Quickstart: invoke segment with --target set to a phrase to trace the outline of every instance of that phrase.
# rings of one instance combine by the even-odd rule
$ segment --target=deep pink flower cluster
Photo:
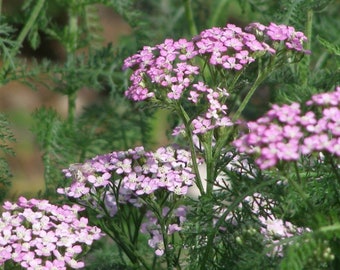
[[[306,104],[311,109],[304,113],[302,112],[298,103],[282,106],[274,105],[268,113],[254,122],[248,123],[249,132],[233,142],[240,152],[259,155],[256,162],[262,170],[276,165],[279,160],[290,161],[294,161],[298,160],[301,154],[305,155],[315,152],[327,152],[335,156],[340,157],[340,85],[334,90],[336,91],[313,95],[311,99]]]
[[[150,234],[151,238],[148,241],[149,246],[155,249],[155,254],[158,256],[162,256],[164,253],[164,242],[163,237],[158,219],[152,211],[149,211],[146,213],[147,221],[141,225],[141,232],[145,234]],[[174,223],[169,224],[166,229],[167,235],[173,235],[175,232],[183,230],[181,226],[186,219],[187,210],[185,206],[179,206],[179,207],[171,211],[168,207],[164,207],[162,211],[162,216],[167,220],[174,220]],[[169,242],[167,247],[172,248],[173,243]]]
[[[307,41],[307,37],[302,32],[296,31],[294,27],[285,25],[278,25],[272,22],[268,25],[270,26],[265,26],[259,23],[252,23],[246,27],[246,30],[254,32],[259,36],[264,36],[264,39],[273,41],[284,42],[285,46],[288,50],[292,50],[308,54],[311,53],[303,48],[303,44]],[[275,48],[275,43],[273,47]]]
[[[113,217],[117,210],[117,199],[115,195],[118,188],[119,196],[119,203],[130,203],[138,207],[140,206],[139,196],[146,195],[153,193],[159,189],[165,189],[178,195],[183,195],[187,193],[188,187],[192,185],[195,175],[192,171],[191,167],[191,152],[172,146],[158,148],[155,152],[146,152],[143,147],[138,147],[125,151],[120,151],[98,156],[79,165],[71,165],[69,169],[64,170],[66,177],[70,177],[74,180],[69,187],[57,189],[58,193],[65,194],[69,197],[75,198],[80,201],[93,204],[93,195],[103,194],[103,199],[107,208]]]
[[[208,64],[222,69],[238,71],[255,61],[256,57],[260,56],[266,53],[274,54],[279,43],[285,38],[287,48],[303,53],[302,45],[306,38],[301,32],[295,32],[293,27],[271,24],[267,27],[257,23],[248,26],[245,31],[231,23],[222,28],[215,27],[203,31],[191,40],[181,39],[177,40],[167,39],[162,43],[153,47],[145,46],[141,51],[125,60],[123,69],[131,68],[133,72],[130,78],[131,85],[125,93],[128,98],[134,101],[140,101],[148,99],[154,99],[162,101],[185,100],[195,104],[205,104],[206,110],[192,120],[193,134],[201,134],[217,127],[228,126],[232,124],[226,112],[227,106],[223,104],[228,95],[226,89],[212,88],[201,80],[203,71],[200,66],[201,60],[194,61],[195,56],[203,59]],[[266,39],[266,43],[260,40]],[[256,34],[250,33],[255,30]]]
[[[60,207],[50,204],[47,200],[27,199],[21,196],[16,203],[5,202],[3,207],[6,211],[1,214],[0,221],[0,265],[3,265],[6,261],[10,260],[16,263],[25,269],[38,270],[49,270],[54,269],[59,270],[72,268],[73,269],[84,268],[84,263],[78,260],[79,255],[81,255],[84,247],[92,245],[93,241],[99,239],[102,235],[99,228],[88,225],[88,219],[84,217],[78,218],[77,213],[83,209],[76,205],[71,206],[65,205]]]

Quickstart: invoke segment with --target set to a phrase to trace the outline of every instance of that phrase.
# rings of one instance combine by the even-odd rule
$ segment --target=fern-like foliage
[[[132,111],[120,100],[116,98],[116,102],[102,102],[98,105],[94,104],[86,108],[83,113],[76,119],[74,127],[70,128],[69,123],[63,119],[52,109],[42,108],[36,111],[33,115],[35,121],[35,125],[33,130],[43,152],[44,174],[46,185],[46,195],[53,197],[55,194],[55,188],[63,184],[64,178],[61,171],[69,166],[69,164],[82,162],[96,155],[116,150],[127,149],[142,143],[145,147],[152,146],[149,135],[151,130],[149,117],[146,112],[138,111]]]
[[[102,33],[103,29],[98,12],[98,7],[94,5],[89,5],[85,7],[84,12],[84,17],[83,15],[85,26],[86,28],[84,33],[86,37],[87,42],[85,42],[89,44],[89,49],[97,49],[101,47],[103,42],[103,37]]]
[[[339,250],[340,224],[336,218],[337,222],[327,225],[318,227],[318,230],[306,233],[300,236],[294,237],[291,239],[285,249],[285,255],[280,265],[280,270],[300,270],[304,269],[317,270],[321,269],[334,270],[338,269],[339,258],[337,254]]]
[[[2,202],[3,201],[10,186],[11,182],[10,183],[11,174],[8,163],[6,160],[6,155],[14,155],[13,151],[8,144],[14,142],[15,140],[11,130],[10,131],[9,124],[5,115],[4,114],[0,114],[0,202]]]
[[[4,84],[10,70],[14,70],[16,66],[13,57],[12,53],[12,49],[16,46],[16,42],[15,42],[13,37],[14,33],[14,28],[7,24],[3,23],[1,24],[0,25],[0,55],[2,59],[3,63],[7,63],[6,69],[2,68],[1,67],[0,77],[0,81],[3,85]]]
[[[33,130],[40,145],[42,153],[42,158],[44,166],[44,171],[45,187],[47,196],[51,196],[55,191],[55,187],[59,185],[61,180],[61,166],[66,166],[67,162],[64,158],[69,155],[70,149],[60,147],[60,141],[63,137],[61,136],[63,131],[63,123],[59,116],[54,110],[50,109],[41,108],[32,115],[36,122],[34,126],[33,125]]]

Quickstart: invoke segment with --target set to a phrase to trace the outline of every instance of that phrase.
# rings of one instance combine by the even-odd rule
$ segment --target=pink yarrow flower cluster
[[[248,26],[245,31],[231,23],[222,28],[215,27],[203,31],[197,36],[189,40],[182,38],[178,40],[167,39],[162,43],[153,47],[146,46],[136,54],[124,60],[124,70],[129,68],[134,71],[130,77],[131,85],[125,93],[128,98],[134,101],[140,101],[150,99],[168,102],[181,100],[193,105],[204,104],[206,109],[197,116],[192,122],[193,134],[202,134],[217,127],[229,126],[233,124],[227,115],[227,108],[224,104],[229,95],[226,89],[220,88],[215,89],[206,84],[202,78],[201,60],[196,61],[193,59],[198,57],[209,65],[228,71],[241,71],[258,57],[266,53],[275,54],[275,49],[283,38],[275,33],[279,33],[286,36],[286,47],[297,52],[306,52],[301,49],[306,37],[300,32],[295,32],[294,27],[277,26],[277,30],[272,22],[268,27],[255,23]],[[257,34],[262,28],[261,39]],[[263,42],[263,35],[266,36],[266,42]],[[256,34],[250,33],[256,29]]]
[[[118,188],[119,196],[119,203],[129,203],[139,207],[141,206],[140,196],[147,195],[155,192],[160,189],[164,189],[177,195],[185,195],[189,188],[193,183],[195,176],[191,168],[191,156],[189,152],[174,146],[160,147],[154,152],[146,152],[143,147],[138,147],[125,151],[120,151],[98,156],[79,165],[71,165],[69,169],[64,170],[65,175],[73,180],[70,186],[65,188],[58,188],[58,192],[86,204],[93,204],[93,195],[103,194],[103,199],[107,208],[113,217],[117,211],[117,199],[115,195]]]
[[[102,235],[101,230],[94,226],[89,226],[87,218],[83,217],[79,218],[77,213],[83,209],[79,206],[75,205],[71,206],[65,205],[59,207],[51,204],[46,200],[28,199],[20,197],[16,203],[5,202],[3,206],[5,210],[0,217],[0,265],[2,265],[7,261],[11,261],[25,269],[38,270],[46,270],[79,269],[84,267],[84,262],[78,260],[80,255],[92,245],[93,241],[99,239]]]
[[[242,136],[233,142],[240,152],[258,155],[256,162],[262,170],[276,165],[280,160],[287,161],[297,161],[301,155],[305,155],[313,153],[326,152],[336,157],[340,157],[340,85],[332,92],[322,93],[314,95],[306,104],[311,109],[303,113],[299,104],[295,103],[279,106],[275,104],[268,113],[254,122],[248,123],[249,133]]]
[[[286,49],[294,51],[302,52],[303,53],[310,54],[310,51],[304,49],[303,44],[307,41],[307,37],[302,33],[304,32],[296,31],[294,27],[281,24],[282,25],[278,25],[272,22],[268,25],[270,26],[265,26],[259,23],[252,23],[246,27],[247,31],[255,32],[258,36],[264,36],[265,40],[269,40],[273,41],[282,42],[285,44]],[[275,48],[275,43],[273,47]]]

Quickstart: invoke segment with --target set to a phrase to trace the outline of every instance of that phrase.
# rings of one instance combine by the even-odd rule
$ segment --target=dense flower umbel
[[[284,42],[286,49],[294,51],[302,52],[307,54],[311,53],[303,48],[303,43],[307,41],[307,37],[301,32],[295,31],[294,27],[283,25],[278,25],[272,22],[268,25],[270,26],[265,26],[259,23],[252,23],[248,26],[246,28],[247,31],[255,32],[257,36],[263,36],[266,41],[270,41]],[[275,43],[273,47],[275,48]]]
[[[266,53],[275,54],[280,45],[285,40],[285,50],[306,53],[302,46],[306,39],[303,33],[295,31],[293,27],[271,24],[267,27],[256,22],[248,26],[245,31],[235,25],[229,24],[224,28],[215,27],[203,31],[191,40],[181,39],[177,40],[167,39],[161,44],[152,47],[146,46],[138,53],[126,59],[124,63],[124,69],[131,68],[133,72],[130,78],[131,85],[125,93],[128,98],[135,101],[140,101],[150,99],[169,102],[183,100],[195,105],[204,103],[207,109],[192,120],[193,134],[202,134],[209,130],[222,126],[228,126],[232,124],[227,115],[227,107],[223,104],[228,95],[227,89],[215,88],[207,85],[202,78],[203,69],[200,64],[204,63],[218,69],[233,71],[239,71],[243,69],[258,57]]]
[[[159,189],[164,189],[169,191],[178,195],[183,195],[187,193],[188,187],[192,185],[195,176],[192,172],[191,167],[191,157],[188,151],[171,146],[159,148],[156,152],[146,152],[143,147],[138,147],[125,151],[114,152],[96,157],[79,165],[72,165],[69,169],[64,171],[67,178],[71,177],[73,181],[69,187],[57,189],[59,193],[65,194],[69,197],[75,198],[83,203],[89,204],[93,204],[93,195],[103,194],[107,210],[113,217],[116,213],[117,209],[117,199],[114,194],[119,186],[119,203],[130,203],[138,207],[140,204],[139,196],[146,195],[153,193]]]
[[[296,103],[281,106],[275,105],[272,108],[266,115],[260,118],[255,122],[248,123],[249,133],[234,141],[234,144],[240,152],[259,155],[256,162],[262,170],[276,165],[279,160],[290,161],[294,161],[298,160],[301,154],[310,154],[314,152],[327,152],[335,156],[340,157],[340,85],[332,92],[323,93],[314,95],[306,104],[311,109],[305,113],[301,112],[300,105]]]
[[[99,239],[102,235],[100,229],[96,227],[89,226],[87,218],[84,217],[78,218],[77,213],[83,209],[76,205],[71,206],[65,205],[60,207],[50,204],[47,200],[27,199],[21,196],[16,203],[5,202],[3,207],[6,211],[1,214],[0,221],[0,265],[3,265],[6,261],[10,260],[18,264],[25,269],[38,270],[38,269],[49,270],[54,269],[58,270],[71,268],[75,269],[84,268],[84,262],[76,260],[83,251],[83,248],[92,245],[93,241]]]

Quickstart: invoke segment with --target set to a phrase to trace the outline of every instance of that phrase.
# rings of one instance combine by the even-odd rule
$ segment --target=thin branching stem
[[[220,227],[225,220],[229,214],[236,210],[236,209],[239,205],[246,197],[251,195],[253,194],[262,188],[266,186],[268,186],[278,181],[277,179],[274,179],[270,181],[265,181],[258,185],[250,189],[236,199],[228,206],[227,210],[223,213],[215,224],[215,225],[209,233],[205,250],[200,262],[200,269],[202,270],[206,269],[206,264],[211,255],[213,244],[214,239]]]
[[[32,27],[36,21],[45,3],[45,0],[37,0],[37,1],[33,9],[29,18],[17,37],[16,44],[12,49],[10,53],[11,57],[7,58],[3,65],[2,69],[3,71],[7,71],[11,63],[11,59],[17,54],[22,44],[29,32]]]
[[[190,119],[183,107],[179,104],[177,106],[177,111],[182,119],[183,122],[185,127],[186,133],[188,137],[190,150],[193,165],[193,169],[196,176],[196,180],[195,183],[197,186],[199,190],[201,195],[205,193],[204,190],[201,177],[198,168],[197,156],[195,146],[193,140],[193,136],[190,125]]]

